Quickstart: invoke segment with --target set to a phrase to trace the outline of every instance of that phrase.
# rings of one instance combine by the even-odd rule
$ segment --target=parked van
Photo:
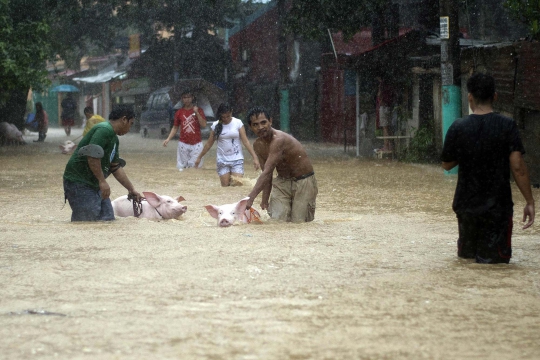
[[[142,137],[156,137],[165,138],[168,136],[174,120],[174,111],[172,102],[169,93],[171,87],[164,87],[151,93],[140,117],[140,133]]]

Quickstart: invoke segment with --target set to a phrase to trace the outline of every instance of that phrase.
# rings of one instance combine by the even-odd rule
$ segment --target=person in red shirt
[[[168,143],[180,129],[180,134],[177,152],[177,167],[180,172],[189,167],[195,167],[195,163],[199,155],[203,151],[203,146],[201,134],[201,128],[206,127],[207,123],[205,115],[203,111],[193,103],[194,99],[193,93],[189,90],[185,90],[181,95],[183,107],[176,112],[174,119],[174,124],[167,139],[162,143],[165,148]],[[198,168],[203,167],[203,161],[200,161]]]

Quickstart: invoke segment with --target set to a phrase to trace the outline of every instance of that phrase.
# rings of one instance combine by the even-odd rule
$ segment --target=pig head
[[[59,145],[59,147],[61,150],[62,154],[71,154],[77,146],[77,144],[76,144],[70,140],[66,140],[63,145]]]
[[[142,212],[139,217],[150,219],[175,219],[179,217],[187,211],[187,207],[179,203],[186,200],[181,196],[176,199],[169,196],[156,194],[152,192],[143,192],[145,199],[141,201],[142,208]],[[124,195],[111,202],[116,216],[121,217],[134,216],[133,203]]]
[[[213,218],[217,219],[218,226],[223,227],[227,227],[232,225],[236,222],[247,223],[248,221],[246,214],[246,207],[249,197],[247,197],[236,203],[221,205],[222,206],[210,205],[206,205],[205,208]]]

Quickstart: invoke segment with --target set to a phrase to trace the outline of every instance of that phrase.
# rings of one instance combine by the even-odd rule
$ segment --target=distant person
[[[379,122],[379,126],[383,128],[383,136],[387,137],[392,135],[391,126],[394,101],[394,93],[393,89],[388,82],[383,80],[380,76],[376,79],[379,81],[377,97]],[[384,138],[384,144],[383,151],[392,151],[392,148],[390,139]]]
[[[459,164],[458,179],[453,204],[453,211],[457,214],[459,235],[458,243],[458,257],[474,259],[478,263],[509,263],[512,253],[511,245],[513,206],[510,182],[510,171],[527,204],[523,211],[523,222],[527,221],[523,229],[530,227],[535,220],[535,204],[532,194],[528,171],[522,155],[525,151],[515,121],[493,112],[493,103],[497,98],[493,77],[480,73],[474,73],[467,82],[468,101],[473,114],[457,120],[452,124],[447,132],[441,157],[443,169],[450,170]]]
[[[48,115],[44,109],[43,110],[43,106],[41,102],[38,102],[35,104],[36,112],[34,120],[38,125],[37,129],[38,131],[38,140],[34,140],[34,142],[44,142],[45,139],[47,135],[48,129],[49,120],[48,119]]]
[[[141,195],[137,192],[122,167],[122,161],[119,156],[119,141],[118,137],[128,133],[134,121],[135,116],[132,110],[125,108],[119,108],[112,111],[109,116],[109,121],[96,124],[82,139],[67,164],[63,176],[65,197],[68,201],[72,211],[71,221],[110,221],[115,219],[112,205],[110,199],[110,187],[106,180],[106,176],[112,173],[118,182],[128,190],[129,194],[137,200],[141,200]],[[81,156],[80,151],[84,151]]]
[[[250,198],[247,203],[247,208],[251,207],[258,194],[262,191],[261,209],[267,209],[271,218],[292,222],[311,222],[314,218],[318,189],[312,165],[305,150],[298,140],[286,133],[272,128],[272,119],[267,111],[261,107],[257,107],[250,110],[247,115],[248,123],[251,129],[258,137],[253,146],[254,150],[258,157],[263,171],[249,195]],[[274,170],[277,170],[277,177],[272,179]]]
[[[91,107],[85,107],[83,111],[86,119],[86,124],[82,134],[83,136],[87,134],[93,126],[97,124],[105,121],[105,119],[99,115],[94,114],[93,108]]]
[[[65,131],[66,135],[70,136],[71,129],[74,125],[77,106],[76,102],[73,98],[71,93],[68,93],[66,98],[62,100],[61,105],[62,109],[61,118],[61,124]]]
[[[224,187],[232,185],[232,177],[243,177],[244,173],[244,158],[242,148],[242,143],[254,159],[254,166],[256,170],[260,168],[258,159],[247,137],[245,129],[242,120],[232,117],[232,109],[229,104],[221,104],[218,106],[217,115],[218,121],[213,124],[210,135],[202,151],[195,161],[195,166],[197,168],[203,157],[210,149],[216,140],[218,141],[216,157],[217,172],[222,186]]]
[[[203,110],[198,107],[194,104],[194,95],[190,90],[186,90],[181,95],[183,107],[176,111],[174,120],[174,124],[167,139],[163,143],[164,148],[180,129],[180,134],[177,152],[177,170],[182,171],[186,168],[195,167],[195,162],[203,149],[201,133],[201,128],[206,127],[207,121]],[[203,161],[196,166],[202,168]]]

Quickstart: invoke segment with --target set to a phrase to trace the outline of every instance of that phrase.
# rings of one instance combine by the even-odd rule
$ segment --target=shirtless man
[[[313,220],[315,211],[318,189],[312,165],[303,146],[291,135],[272,128],[272,119],[264,108],[257,107],[250,110],[247,115],[248,123],[251,129],[258,137],[253,146],[263,170],[249,196],[247,208],[251,207],[258,194],[262,191],[262,200],[260,205],[263,210],[267,209],[269,214],[272,218],[291,222],[309,222]],[[272,179],[274,169],[277,169],[277,177]]]

